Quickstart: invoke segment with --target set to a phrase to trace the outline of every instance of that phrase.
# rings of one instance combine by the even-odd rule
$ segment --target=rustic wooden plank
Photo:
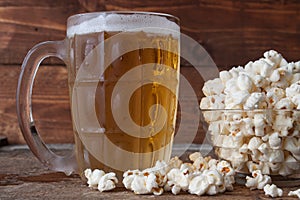
[[[3,146],[7,145],[8,143],[7,137],[5,136],[0,135],[0,147]]]
[[[47,40],[59,40],[64,38],[66,22],[67,17],[80,12],[109,10],[134,10],[164,12],[178,16],[181,20],[181,25],[183,33],[187,34],[203,45],[218,65],[223,68],[228,68],[233,65],[245,64],[251,58],[259,58],[265,50],[271,49],[275,49],[283,53],[288,60],[299,60],[300,48],[300,39],[299,35],[300,19],[299,11],[300,9],[300,2],[295,0],[273,1],[269,0],[265,1],[254,0],[248,1],[224,0],[225,1],[211,0],[188,0],[170,1],[166,0],[156,1],[144,0],[146,1],[135,0],[131,1],[119,0],[104,1],[102,0],[54,1],[49,0],[45,1],[29,0],[25,2],[20,1],[5,0],[0,3],[0,27],[0,40],[2,41],[0,45],[0,63],[4,64],[21,63],[27,51],[36,43]],[[57,60],[50,60],[50,63],[57,63]]]
[[[18,150],[8,151],[0,150],[0,199],[83,199],[126,199],[130,200],[137,199],[153,199],[174,200],[181,199],[194,200],[198,199],[205,200],[213,199],[218,200],[224,200],[228,199],[233,200],[238,200],[243,199],[247,200],[260,199],[267,199],[262,190],[251,190],[242,185],[234,185],[234,190],[230,192],[226,191],[225,193],[214,196],[201,196],[193,195],[183,192],[177,195],[166,193],[160,196],[148,195],[136,195],[132,192],[120,187],[112,191],[100,193],[99,191],[90,189],[77,175],[66,176],[62,173],[59,173],[48,170],[37,160],[29,150],[20,149]],[[295,199],[295,197],[288,197],[287,195],[290,190],[295,190],[297,187],[282,187],[283,191],[283,195],[282,199]],[[70,153],[70,150],[60,150],[59,153],[64,154]]]
[[[43,139],[48,143],[66,143],[73,142],[73,138],[68,89],[67,78],[67,70],[65,66],[53,66],[41,66],[37,74],[33,90],[33,115],[36,120],[37,127]],[[15,95],[20,68],[19,66],[15,65],[11,66],[5,65],[0,66],[0,92],[0,133],[8,137],[9,143],[24,143],[22,135],[19,129],[16,113],[15,100]],[[203,85],[203,80],[192,67],[183,67],[181,71],[184,76],[189,80],[195,91],[198,101],[200,101],[202,94],[201,89]],[[184,131],[186,135],[193,135],[196,133],[191,133],[191,127],[197,126],[196,121],[199,117],[196,112],[186,113],[181,112],[179,108],[178,117],[178,124],[183,118],[188,125],[185,127]],[[196,135],[195,142],[199,143],[204,137],[203,132],[200,125],[198,132],[198,135]],[[178,140],[184,142],[185,138],[183,137]],[[185,100],[189,100],[190,97],[185,96]]]
[[[21,63],[27,52],[34,45],[39,42],[50,40],[60,40],[65,38],[65,29],[67,17],[75,13],[83,12],[78,4],[78,2],[70,0],[64,1],[39,1],[35,0],[27,1],[16,1],[7,0],[1,1],[0,8],[0,38],[1,42],[0,47],[0,51],[1,55],[0,62],[4,64]],[[57,61],[53,63],[57,63]]]
[[[69,97],[67,81],[67,69],[63,66],[48,66],[46,67],[42,66],[38,72],[34,86],[33,93],[33,114],[36,119],[36,125],[43,139],[48,143],[56,143],[61,142],[66,143],[73,142],[73,137],[71,119],[70,114]],[[0,66],[0,78],[1,82],[0,87],[0,133],[8,137],[9,143],[24,143],[23,137],[20,131],[16,114],[16,103],[15,98],[18,78],[20,70],[20,66]]]

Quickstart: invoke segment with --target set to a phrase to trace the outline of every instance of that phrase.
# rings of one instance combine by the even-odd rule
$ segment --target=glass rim
[[[101,11],[99,12],[92,12],[80,13],[72,15],[67,18],[67,22],[72,21],[70,20],[75,20],[78,18],[86,16],[91,16],[95,15],[99,16],[101,15],[118,14],[131,14],[148,15],[152,15],[162,17],[164,17],[170,20],[170,19],[174,19],[172,21],[179,25],[180,21],[180,19],[179,18],[175,16],[170,14],[157,12],[139,11]]]

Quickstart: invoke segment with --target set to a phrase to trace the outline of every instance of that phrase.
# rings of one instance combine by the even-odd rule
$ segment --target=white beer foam
[[[98,32],[103,31],[111,32],[118,31],[142,31],[154,33],[168,34],[172,34],[174,36],[178,37],[179,35],[180,27],[174,22],[169,20],[164,16],[150,15],[132,14],[128,15],[124,14],[117,14],[112,13],[108,14],[104,14],[83,22],[79,24],[74,25],[67,28],[67,37],[72,37],[76,34],[79,35]]]

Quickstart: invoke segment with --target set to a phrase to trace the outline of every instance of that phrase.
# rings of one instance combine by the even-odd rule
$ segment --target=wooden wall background
[[[71,15],[84,12],[118,10],[132,10],[149,11],[170,13],[180,18],[182,31],[196,40],[206,49],[220,68],[227,69],[235,65],[244,65],[247,61],[259,58],[265,50],[274,49],[280,52],[290,61],[300,60],[300,0],[294,0],[175,0],[62,0],[0,0],[0,135],[7,135],[9,143],[24,143],[17,121],[15,105],[15,94],[21,63],[27,52],[34,44],[48,40],[61,40],[65,37],[66,21],[67,17]],[[70,116],[67,83],[67,71],[60,61],[52,58],[46,60],[37,75],[37,79],[34,87],[33,104],[34,117],[36,118],[37,126],[46,142],[52,143],[73,141]],[[182,72],[191,82],[197,92],[199,99],[201,98],[201,89],[203,81],[197,77],[193,77],[193,68],[183,63]],[[200,130],[195,142],[200,142],[203,135]]]

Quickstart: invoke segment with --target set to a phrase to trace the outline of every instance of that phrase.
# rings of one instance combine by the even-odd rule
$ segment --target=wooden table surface
[[[235,185],[234,191],[214,196],[203,196],[199,197],[195,195],[191,195],[186,193],[181,193],[178,195],[173,195],[170,193],[165,193],[161,196],[147,195],[135,195],[132,191],[127,191],[123,188],[119,188],[111,192],[105,192],[101,193],[96,190],[91,189],[82,181],[78,175],[67,176],[62,173],[59,173],[47,170],[33,155],[30,151],[22,146],[7,146],[0,148],[0,200],[11,199],[97,199],[150,199],[156,198],[159,199],[200,199],[229,199],[233,200],[242,199],[268,199],[262,190],[255,190],[251,191],[244,186],[239,185]],[[297,198],[288,197],[287,194],[290,189],[297,189],[295,188],[283,188],[284,192],[284,196],[277,199],[295,199]],[[70,148],[57,150],[60,153],[69,153]]]

